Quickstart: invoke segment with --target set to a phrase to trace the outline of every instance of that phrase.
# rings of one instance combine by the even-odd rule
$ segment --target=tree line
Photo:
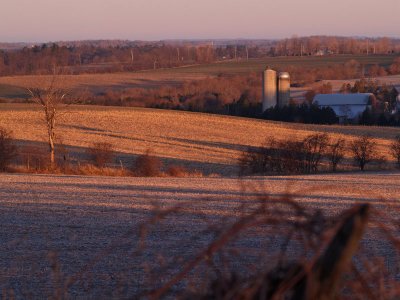
[[[315,95],[320,93],[327,94],[332,93],[333,87],[329,82],[316,85],[314,82],[314,87],[305,93],[305,103],[299,103],[291,102],[289,106],[281,108],[277,107],[272,108],[262,113],[261,107],[262,89],[261,76],[257,72],[243,75],[222,75],[200,80],[186,81],[179,85],[161,85],[152,89],[142,88],[125,88],[117,89],[111,88],[101,91],[86,91],[77,95],[71,95],[77,92],[72,90],[66,98],[59,99],[61,103],[76,98],[73,103],[117,106],[140,107],[170,109],[230,115],[266,119],[279,121],[320,124],[335,124],[339,120],[330,108],[320,108],[312,103]],[[399,93],[393,86],[382,84],[375,80],[363,78],[354,82],[354,84],[344,83],[339,92],[346,93],[374,93],[376,101],[370,110],[365,111],[359,120],[359,124],[368,125],[383,125],[396,126],[400,125],[400,117],[398,113],[393,113],[397,108],[396,99]],[[50,85],[29,91],[30,100],[40,104],[40,97],[51,94],[49,90],[58,94],[63,94],[67,91],[56,90]],[[352,63],[339,64],[336,68],[341,69],[342,74],[348,73],[348,69],[360,64]],[[400,71],[400,58],[394,61],[388,68]],[[320,67],[320,70],[331,67]],[[304,72],[307,77],[310,72]]]
[[[283,108],[272,108],[261,114],[261,75],[256,73],[241,75],[222,75],[200,80],[186,81],[179,85],[162,85],[158,87],[149,89],[143,88],[128,88],[116,89],[110,88],[99,92],[87,90],[78,96],[78,102],[82,104],[89,104],[119,106],[130,106],[169,109],[211,113],[258,118],[280,121],[321,124],[333,124],[339,122],[331,108],[320,108],[311,104],[315,95],[319,93],[332,93],[332,85],[328,82],[317,86],[305,93],[306,102],[302,104],[295,103]],[[400,118],[398,113],[393,113],[397,105],[396,99],[398,92],[390,85],[381,84],[374,80],[364,78],[357,81],[353,85],[344,83],[340,91],[344,93],[373,93],[377,101],[373,106],[373,110],[367,110],[359,120],[359,124],[370,125],[383,125],[396,126],[400,125]],[[355,60],[333,66],[321,66],[314,73],[310,70],[301,72],[301,66],[296,69],[303,81],[311,74],[322,73],[333,68],[338,69],[337,77],[341,79],[353,78],[361,75],[361,65]],[[400,58],[397,58],[386,68],[390,74],[400,73]],[[44,86],[36,91],[36,96],[46,91]],[[298,86],[299,78],[292,83]],[[34,102],[37,97],[30,97]],[[70,95],[64,99],[69,101]],[[33,96],[31,90],[28,96]]]
[[[374,163],[382,167],[386,162],[386,158],[381,155],[377,150],[377,145],[370,135],[364,135],[359,137],[350,142],[346,142],[343,138],[331,139],[327,133],[310,134],[301,140],[268,138],[262,146],[258,147],[248,147],[242,154],[239,159],[238,163],[240,171],[240,175],[252,175],[257,174],[261,175],[284,174],[314,174],[320,172],[323,166],[326,171],[336,172],[345,158],[346,152],[349,152],[355,165],[359,170],[364,171],[367,165]],[[392,142],[390,146],[390,153],[395,160],[398,168],[400,169],[400,136],[397,136]]]
[[[108,73],[126,71],[133,71],[149,69],[170,68],[185,65],[204,63],[209,63],[215,61],[215,53],[214,48],[210,45],[188,46],[174,46],[155,43],[151,44],[135,46],[115,47],[105,47],[89,45],[73,46],[62,46],[55,43],[49,45],[44,44],[11,51],[0,50],[0,76],[15,75],[48,74],[52,74],[52,69],[56,66],[64,68],[65,72],[70,74],[93,73]]]
[[[293,37],[277,41],[270,49],[270,54],[278,56],[295,56],[337,54],[379,54],[398,53],[400,50],[400,40],[386,37],[376,38],[362,38],[348,37],[326,36],[319,36],[303,37],[293,36]]]
[[[348,84],[343,84],[340,90],[341,93],[370,93],[374,95],[373,101],[370,107],[367,107],[358,120],[358,124],[363,125],[395,126],[400,126],[400,114],[397,100],[399,93],[394,87],[386,84],[379,83],[378,81],[367,79],[362,79],[355,81],[354,85]]]
[[[115,72],[122,71],[132,71],[159,68],[170,68],[185,65],[207,63],[229,59],[239,60],[272,56],[301,56],[339,54],[381,54],[400,53],[400,40],[385,38],[355,38],[320,36],[304,37],[294,37],[288,39],[269,41],[262,43],[257,43],[253,41],[238,41],[237,43],[221,44],[212,41],[195,43],[188,42],[170,43],[165,42],[127,43],[97,42],[99,43],[81,42],[65,43],[65,42],[26,46],[21,49],[0,50],[0,76],[13,75],[42,74],[51,74],[54,65],[66,68],[71,74]]]

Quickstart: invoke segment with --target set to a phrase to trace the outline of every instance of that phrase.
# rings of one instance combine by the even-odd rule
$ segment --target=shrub
[[[397,165],[397,166],[400,170],[400,135],[395,138],[395,139],[392,143],[390,147],[392,156],[396,159]]]
[[[239,166],[239,174],[240,176],[252,174],[263,173],[267,172],[268,162],[267,164],[268,154],[264,152],[270,149],[261,147],[257,148],[249,146],[246,150],[242,152],[238,162]]]
[[[354,160],[356,164],[360,169],[362,171],[364,171],[365,167],[365,165],[371,162],[377,158],[376,147],[376,145],[370,135],[365,135],[358,138],[351,143],[351,148],[353,155]]]
[[[0,171],[6,171],[11,161],[17,154],[17,149],[13,140],[11,132],[6,130],[7,129],[0,128]]]
[[[327,155],[331,168],[332,172],[336,172],[337,168],[337,165],[342,161],[344,157],[345,149],[346,144],[344,139],[340,138],[328,146]]]
[[[283,173],[294,171],[296,163],[296,155],[291,155],[290,153],[293,147],[291,141],[278,141],[274,138],[270,138],[260,147],[248,147],[242,154],[239,160],[240,175],[253,174]]]
[[[20,172],[34,172],[38,173],[43,172],[47,173],[51,168],[52,170],[51,164],[49,160],[49,156],[47,147],[38,146],[31,144],[27,144],[19,148],[18,159],[22,166],[23,170]],[[58,165],[55,165],[54,168]]]
[[[273,138],[269,138],[264,145],[258,148],[250,147],[243,152],[239,160],[240,175],[251,174],[265,174],[269,173],[288,174],[296,174],[317,172],[327,148],[329,139],[327,134],[312,134],[300,141],[286,140],[278,141]]]
[[[185,167],[176,165],[172,165],[170,166],[169,166],[166,172],[168,176],[177,177],[185,177],[189,175],[189,173],[188,171]]]
[[[112,144],[105,142],[96,142],[88,149],[88,153],[90,156],[91,161],[93,161],[95,165],[96,166],[100,168],[104,168],[106,164],[111,162],[113,158],[114,155],[113,148]]]
[[[329,139],[327,134],[313,134],[306,137],[303,141],[304,152],[305,158],[305,172],[308,173],[317,172],[321,161],[326,151],[328,144]]]
[[[83,164],[74,169],[69,169],[68,172],[77,174],[78,175],[102,176],[124,177],[129,176],[132,174],[127,170],[119,168],[101,167],[102,168],[89,164]]]
[[[312,124],[334,124],[338,122],[338,119],[334,111],[330,107],[320,108],[314,104],[311,105],[303,104],[299,106],[293,105],[285,106],[281,108],[277,106],[272,108],[270,108],[263,112],[262,118],[270,120],[289,122],[294,122]]]
[[[297,174],[304,173],[306,168],[306,157],[304,149],[304,141],[300,141],[284,140],[286,141],[279,142],[277,147],[274,151],[275,156],[272,160],[274,168],[279,171],[283,173],[293,174]]]
[[[160,175],[161,171],[162,163],[160,159],[152,155],[150,150],[147,150],[145,154],[138,156],[135,162],[133,167],[133,171],[136,176],[151,177],[155,177]]]

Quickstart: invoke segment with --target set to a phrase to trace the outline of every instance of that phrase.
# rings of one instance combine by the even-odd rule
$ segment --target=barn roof
[[[346,105],[350,106],[359,105],[365,106],[370,104],[371,97],[374,94],[368,93],[359,93],[355,94],[319,94],[315,96],[313,102],[321,106],[341,106]]]
[[[373,94],[369,93],[358,93],[356,94],[319,94],[315,96],[313,102],[319,106],[324,107],[331,107],[335,113],[339,117],[345,117],[349,119],[353,119],[361,115],[368,105],[371,105]]]

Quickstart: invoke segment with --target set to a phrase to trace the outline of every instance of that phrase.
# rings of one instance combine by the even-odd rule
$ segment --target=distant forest
[[[318,36],[310,37],[296,37],[280,40],[271,40],[183,41],[140,42],[118,41],[87,41],[50,43],[38,45],[16,44],[0,44],[0,71],[0,76],[38,74],[50,74],[54,65],[65,68],[66,72],[70,74],[115,72],[177,67],[186,65],[210,63],[225,60],[238,60],[278,56],[306,56],[352,54],[391,54],[400,53],[400,39],[380,38],[357,38]]]

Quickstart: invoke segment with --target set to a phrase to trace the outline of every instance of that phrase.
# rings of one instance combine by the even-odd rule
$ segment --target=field
[[[375,55],[371,56],[361,55],[336,55],[334,56],[315,56],[293,57],[270,57],[259,59],[232,61],[222,62],[181,68],[176,70],[178,73],[195,74],[215,75],[224,74],[244,74],[254,72],[258,73],[263,71],[267,65],[276,69],[282,71],[291,66],[308,68],[311,67],[321,67],[332,64],[343,64],[348,61],[354,59],[366,66],[376,64],[387,67],[392,63],[396,56],[392,55]]]
[[[356,203],[369,203],[382,214],[394,214],[398,207],[400,173],[368,173],[364,174],[351,174],[250,178],[243,180],[224,178],[177,179],[165,178],[114,178],[94,177],[0,174],[0,241],[0,284],[5,292],[9,287],[17,298],[55,297],[60,291],[66,298],[93,298],[126,297],[165,281],[205,247],[213,239],[211,234],[205,230],[214,224],[228,224],[256,202],[260,196],[270,195],[276,197],[290,192],[298,202],[312,209],[320,209],[329,215],[335,215]],[[253,257],[273,258],[278,250],[276,241],[253,234],[235,246],[240,253],[247,253],[244,257],[254,264]],[[383,236],[369,232],[362,241],[369,251],[384,257],[384,264],[396,269],[399,262],[390,249],[383,244]],[[157,212],[177,207],[183,209],[176,213],[170,213],[151,226],[151,221]],[[141,224],[148,224],[144,247],[140,248]],[[247,264],[244,259],[234,265]],[[266,267],[261,261],[256,261],[259,266]]]
[[[99,74],[65,75],[62,81],[62,87],[67,89],[84,93],[86,91],[97,93],[101,93],[107,90],[111,89],[115,90],[129,88],[157,88],[164,85],[181,85],[183,82],[217,76],[221,74],[232,75],[236,75],[252,73],[260,73],[267,66],[280,70],[284,70],[290,66],[315,67],[325,66],[331,64],[342,64],[352,59],[354,59],[366,66],[373,64],[378,64],[386,67],[390,65],[396,57],[392,55],[338,55],[340,56],[306,57],[272,57],[260,59],[256,59],[233,61],[224,61],[216,63],[181,67],[169,69],[163,69],[123,73]],[[17,99],[26,98],[24,88],[34,86],[38,81],[38,76],[12,76],[8,77],[0,77],[0,99],[12,100]],[[42,76],[41,78],[48,81],[48,77]]]
[[[362,134],[372,134],[381,154],[389,158],[388,145],[395,136],[400,134],[400,128],[389,128],[354,126],[329,126],[280,123],[260,120],[196,113],[162,110],[131,108],[87,106],[70,106],[64,110],[57,124],[58,143],[62,142],[75,162],[84,160],[86,149],[95,141],[107,141],[115,146],[116,155],[115,164],[130,167],[135,156],[150,149],[168,165],[179,164],[213,177],[159,178],[0,174],[0,270],[0,288],[18,298],[85,298],[128,298],[163,284],[180,270],[209,244],[221,230],[260,204],[260,199],[286,199],[286,194],[317,216],[321,213],[335,218],[355,203],[369,203],[379,214],[373,218],[386,222],[379,215],[397,219],[400,175],[395,171],[356,173],[347,173],[301,176],[249,177],[241,180],[237,176],[237,159],[248,146],[259,146],[268,137],[298,139],[315,132],[327,132],[332,137],[343,137],[349,141]],[[247,231],[227,247],[229,258],[217,258],[217,265],[228,263],[233,269],[245,272],[256,268],[270,268],[269,262],[277,260],[285,235],[275,227],[263,227],[253,231]],[[20,104],[0,104],[0,126],[11,130],[20,145],[46,149],[46,134],[40,109],[34,105]],[[381,232],[377,232],[376,223],[371,223],[362,243],[363,255],[373,252],[385,266],[389,265],[397,271],[398,255],[388,241],[383,242]],[[201,289],[199,282],[215,271],[205,261],[182,282],[174,286],[173,293],[193,288]],[[303,259],[296,243],[291,246],[290,258]],[[287,224],[280,229],[287,233]]]
[[[374,80],[376,80],[381,83],[384,84],[395,86],[395,87],[400,88],[400,75],[390,75],[392,76],[387,76],[371,78]],[[339,91],[343,84],[345,84],[349,83],[353,85],[356,80],[324,80],[324,82],[328,82],[332,84],[332,85],[333,92],[339,92]]]
[[[86,149],[95,141],[104,141],[113,144],[117,155],[116,162],[119,166],[120,162],[126,167],[130,167],[134,156],[145,153],[149,149],[157,156],[164,160],[167,165],[174,164],[182,165],[202,172],[206,174],[217,174],[225,176],[237,176],[237,160],[241,153],[249,146],[259,147],[269,137],[299,139],[316,132],[328,132],[332,138],[343,137],[349,141],[362,134],[369,134],[375,138],[380,154],[391,160],[388,147],[394,137],[400,134],[400,128],[388,128],[357,126],[326,126],[276,122],[198,113],[150,109],[84,106],[71,106],[60,118],[57,129],[58,143],[67,146],[71,157],[75,160],[80,160]],[[36,106],[15,104],[0,104],[0,126],[13,131],[14,136],[21,144],[46,147],[46,132],[43,122],[42,113]]]

